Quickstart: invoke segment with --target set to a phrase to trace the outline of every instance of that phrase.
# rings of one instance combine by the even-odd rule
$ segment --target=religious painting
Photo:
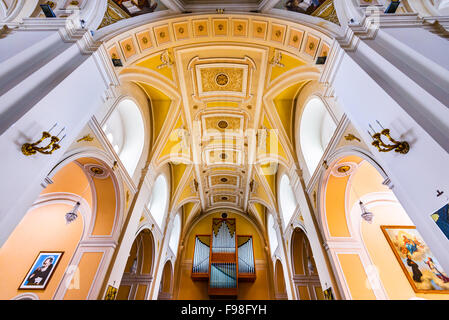
[[[449,204],[448,204],[443,207],[437,211],[431,216],[437,225],[447,238],[449,239]]]
[[[105,296],[105,300],[115,300],[117,295],[118,289],[114,287],[109,285]]]
[[[288,9],[287,10],[301,13],[310,15],[322,5],[326,0],[284,0],[282,1],[275,6],[278,8]]]
[[[133,17],[136,16],[148,13],[151,13],[155,11],[158,6],[158,0],[126,0],[128,1],[122,0],[113,0],[117,5],[129,15]]]
[[[56,251],[48,252],[41,251],[38,255],[28,272],[19,288],[28,290],[33,289],[40,290],[44,290],[49,282],[63,254],[63,252]]]
[[[415,292],[420,293],[449,293],[449,278],[419,233],[414,226],[380,226],[402,269]]]

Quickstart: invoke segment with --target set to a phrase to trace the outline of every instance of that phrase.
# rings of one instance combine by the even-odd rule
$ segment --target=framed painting
[[[58,251],[41,251],[36,258],[20,286],[18,290],[28,290],[32,289],[39,290],[44,290],[48,284],[64,252]]]
[[[380,226],[393,252],[412,287],[416,293],[449,293],[449,278],[440,265],[428,246],[414,226]]]
[[[449,204],[446,204],[445,206],[441,208],[437,211],[431,216],[432,218],[440,229],[449,240]]]

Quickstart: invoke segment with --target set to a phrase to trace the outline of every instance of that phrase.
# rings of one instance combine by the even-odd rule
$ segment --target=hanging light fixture
[[[359,203],[359,204],[361,208],[362,213],[361,214],[362,219],[371,224],[372,224],[374,216],[375,215],[371,212],[367,211],[366,207],[365,206],[361,200]]]
[[[77,212],[81,204],[78,200],[70,212],[66,213],[65,216],[66,224],[70,224],[78,218],[78,216]],[[104,172],[105,171],[101,168],[97,167],[91,167],[90,170],[93,174],[92,179],[98,174],[103,174]],[[88,182],[86,187],[82,193],[81,193],[80,197],[83,198],[90,184]]]
[[[361,209],[361,218],[365,221],[371,224],[373,223],[374,215],[371,211],[367,211],[366,207],[363,202],[359,200],[359,204]],[[350,167],[345,165],[343,165],[338,168],[337,167],[337,172],[341,174],[342,176],[346,176],[351,175],[352,171]],[[360,197],[355,189],[351,183],[350,185],[351,190],[355,193],[355,194],[357,198],[360,199]]]
[[[70,212],[66,213],[65,216],[66,224],[69,224],[77,219],[78,215],[76,212],[81,204],[80,202],[76,202],[75,206],[73,208]]]

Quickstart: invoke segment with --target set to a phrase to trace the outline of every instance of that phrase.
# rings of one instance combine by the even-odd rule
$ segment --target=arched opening
[[[129,99],[123,99],[116,107],[109,117],[103,127],[103,129],[109,141],[125,167],[130,176],[132,177],[141,156],[144,147],[145,131],[144,124],[141,113],[135,102]]]
[[[413,299],[417,298],[438,299],[448,299],[449,278],[439,265],[437,260],[392,192],[388,187],[383,184],[384,178],[375,166],[367,160],[358,156],[346,156],[336,161],[329,171],[324,196],[324,215],[322,220],[327,240],[339,244],[329,249],[337,275],[347,299]]]
[[[160,229],[162,229],[165,215],[167,210],[169,193],[169,189],[168,184],[166,178],[164,174],[160,174],[157,178],[153,186],[150,202],[148,206],[148,209],[158,225]]]
[[[283,174],[280,182],[279,199],[280,207],[282,214],[284,225],[284,227],[288,227],[287,226],[295,212],[297,206],[297,202],[291,186],[289,177],[285,174]]]
[[[145,229],[138,234],[133,243],[126,265],[117,295],[117,300],[145,300],[147,296],[151,286],[153,278],[152,275],[153,262],[154,258],[154,240],[150,230]]]
[[[282,263],[281,264],[280,260],[276,260],[275,267],[275,296],[276,300],[287,300],[288,298],[287,296],[286,287],[284,275]]]
[[[164,266],[164,267],[160,284],[159,289],[158,301],[159,300],[171,300],[172,298],[173,282],[173,269],[171,261],[167,261]]]
[[[299,134],[300,144],[303,156],[305,160],[310,176],[312,176],[322,157],[336,128],[336,125],[321,98],[314,97],[306,103],[301,119]]]
[[[293,233],[291,241],[292,247],[291,251],[292,261],[293,279],[299,300],[324,300],[324,297],[313,255],[309,241],[306,235],[302,229],[296,228]]]
[[[268,233],[270,248],[271,256],[273,256],[278,246],[278,242],[277,237],[275,226],[275,221],[271,213],[268,217]]]
[[[69,300],[96,299],[104,277],[104,266],[109,260],[114,248],[106,243],[116,236],[117,218],[117,191],[113,174],[101,161],[91,158],[80,158],[67,164],[56,172],[52,179],[53,183],[46,187],[0,250],[0,261],[2,289],[0,293],[0,299],[10,299],[29,290],[40,300],[61,299]]]

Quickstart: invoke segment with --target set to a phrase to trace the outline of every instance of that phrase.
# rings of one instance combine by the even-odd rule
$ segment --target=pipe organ
[[[196,235],[195,240],[193,263],[191,276],[193,280],[201,280],[208,281],[208,292],[210,296],[237,296],[238,290],[238,281],[255,281],[256,275],[253,242],[252,236],[248,235],[236,235],[236,220],[232,218],[214,218],[212,224],[212,231],[211,235]]]

